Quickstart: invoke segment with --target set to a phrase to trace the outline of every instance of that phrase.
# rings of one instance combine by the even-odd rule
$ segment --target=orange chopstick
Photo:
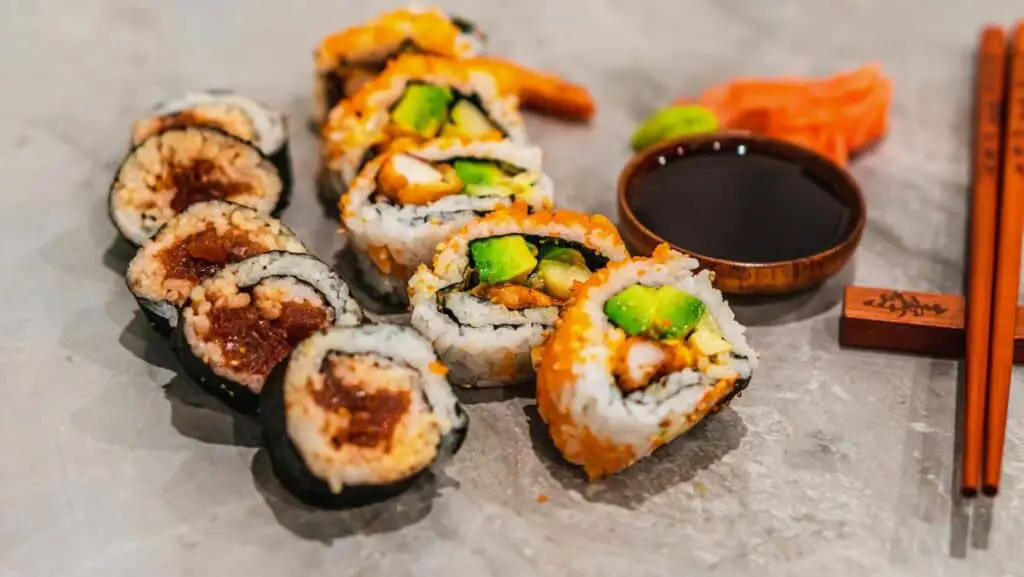
[[[1020,275],[1020,262],[1024,224],[1024,19],[1017,24],[1011,48],[1006,103],[1006,123],[1002,179],[1002,198],[1000,203],[994,293],[994,303],[989,372],[989,387],[987,403],[982,493],[992,496],[998,493],[1012,373],[1013,342]]]
[[[961,492],[967,498],[977,494],[981,476],[991,323],[996,241],[996,217],[1001,150],[1001,135],[1006,57],[1006,35],[1002,27],[988,26],[981,33],[977,67],[972,206],[966,325],[966,363]]]

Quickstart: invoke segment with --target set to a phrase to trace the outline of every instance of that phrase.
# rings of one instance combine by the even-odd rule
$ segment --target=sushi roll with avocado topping
[[[452,383],[470,388],[520,384],[532,380],[531,348],[539,345],[577,286],[610,261],[628,259],[628,253],[614,225],[602,215],[591,216],[567,210],[530,213],[521,202],[474,221],[439,245],[431,266],[421,265],[410,280],[411,324],[428,337],[451,372]]]
[[[263,214],[272,215],[281,209],[285,201],[281,176],[274,164],[253,144],[214,127],[197,125],[172,127],[148,136],[132,149],[118,169],[109,193],[109,210],[112,221],[123,238],[137,246],[152,236],[172,218],[193,204],[211,200],[225,200],[251,208]]]
[[[325,37],[314,52],[314,106],[312,123],[319,130],[331,109],[339,102],[352,96],[365,84],[381,73],[391,60],[402,54],[426,54],[454,58],[463,58],[479,54],[486,40],[486,35],[477,25],[465,19],[450,15],[437,8],[410,8],[387,11],[371,22],[343,30]]]
[[[371,291],[392,304],[407,305],[407,283],[418,265],[430,262],[437,244],[477,217],[521,201],[534,211],[553,208],[553,182],[542,170],[542,153],[539,147],[519,145],[510,141],[470,141],[457,138],[444,138],[400,152],[388,153],[374,160],[364,168],[340,203],[341,221],[352,247],[363,282]]]
[[[154,134],[172,127],[203,125],[215,127],[255,145],[268,157],[278,170],[284,186],[283,196],[288,197],[292,184],[292,170],[286,119],[284,114],[246,96],[227,89],[213,89],[204,91],[190,91],[176,98],[158,103],[149,114],[137,120],[132,127],[132,146],[137,145]]]
[[[758,363],[758,355],[747,342],[744,327],[740,325],[720,292],[712,286],[712,274],[707,270],[694,274],[698,262],[661,244],[649,258],[636,258],[611,264],[578,287],[573,302],[566,307],[547,341],[538,349],[537,404],[555,445],[568,461],[582,466],[591,480],[619,472],[685,432],[746,388]]]
[[[497,79],[487,68],[468,64],[464,61],[432,56],[406,54],[390,62],[382,74],[363,86],[356,94],[332,109],[323,131],[320,183],[323,200],[332,208],[336,208],[339,199],[352,183],[361,169],[373,158],[391,150],[399,150],[440,137],[456,137],[472,140],[510,140],[517,143],[526,143],[526,135],[516,96],[510,92],[503,92]]]
[[[330,327],[359,325],[363,319],[362,310],[351,297],[348,287],[333,271],[330,266],[311,255],[282,252],[267,252],[228,265],[196,286],[182,307],[172,338],[172,346],[186,373],[202,388],[240,412],[251,413],[257,409],[259,393],[272,369],[286,357],[298,343],[313,333]]]
[[[260,423],[273,470],[283,486],[307,504],[327,508],[353,507],[379,501],[399,494],[430,468],[440,466],[459,450],[468,429],[468,417],[454,395],[445,375],[447,371],[425,338],[409,327],[383,324],[344,328],[337,327],[315,333],[297,346],[288,359],[275,370],[261,394]]]
[[[167,222],[154,237],[146,241],[130,262],[126,274],[126,283],[152,327],[166,337],[177,323],[178,310],[191,292],[201,281],[214,275],[224,266],[258,254],[275,251],[306,253],[306,249],[296,236],[278,220],[247,207],[217,200],[193,204]]]

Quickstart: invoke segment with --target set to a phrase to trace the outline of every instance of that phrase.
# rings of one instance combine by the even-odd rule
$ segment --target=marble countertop
[[[629,158],[628,137],[641,118],[675,97],[742,74],[826,74],[873,60],[881,61],[895,85],[891,136],[852,168],[867,194],[869,222],[854,262],[834,281],[810,294],[737,309],[763,359],[749,391],[729,408],[625,474],[589,486],[553,453],[530,400],[499,392],[472,398],[468,443],[444,472],[393,502],[346,513],[319,512],[296,504],[273,479],[253,422],[233,416],[176,374],[174,358],[142,321],[120,275],[127,256],[115,246],[103,203],[110,178],[126,147],[130,121],[157,100],[194,87],[235,87],[285,110],[291,119],[298,190],[284,219],[326,259],[341,242],[314,199],[315,142],[304,126],[311,101],[311,52],[319,37],[397,4],[311,0],[289,4],[267,0],[148,2],[117,0],[5,2],[0,103],[0,227],[6,239],[0,245],[0,370],[5,388],[0,413],[0,576],[237,575],[265,576],[476,575],[741,575],[1024,575],[1024,469],[1024,394],[1014,392],[1000,498],[970,507],[952,502],[958,363],[837,347],[837,320],[843,283],[958,293],[963,280],[973,47],[979,26],[988,19],[1010,24],[1024,9],[1014,0],[797,1],[697,0],[678,2],[587,0],[443,3],[489,30],[492,51],[589,85],[597,98],[600,114],[589,128],[531,116],[527,129],[541,146],[563,205],[614,216],[613,190],[618,171]]]

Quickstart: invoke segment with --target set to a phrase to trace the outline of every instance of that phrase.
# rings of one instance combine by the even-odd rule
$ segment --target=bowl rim
[[[818,152],[795,143],[778,138],[739,130],[721,130],[717,131],[682,136],[658,142],[639,151],[633,156],[620,172],[617,185],[617,201],[619,214],[628,221],[628,225],[658,244],[666,244],[675,250],[702,261],[720,266],[738,267],[745,269],[763,269],[792,266],[803,263],[823,260],[843,252],[858,243],[866,225],[867,215],[866,202],[860,186],[848,170]],[[700,254],[675,244],[652,231],[638,219],[626,200],[629,195],[629,182],[634,177],[641,165],[671,149],[717,140],[744,141],[768,145],[786,151],[785,155],[771,154],[784,161],[793,162],[819,173],[821,166],[833,172],[841,184],[853,196],[854,225],[842,239],[825,250],[793,259],[765,262],[753,262],[732,260]]]

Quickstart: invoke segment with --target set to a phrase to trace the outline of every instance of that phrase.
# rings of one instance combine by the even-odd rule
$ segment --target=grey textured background
[[[842,282],[957,293],[962,283],[973,43],[981,22],[1024,16],[1024,5],[1014,0],[797,1],[707,0],[452,1],[444,3],[488,28],[493,51],[586,83],[598,97],[599,116],[589,129],[530,117],[531,135],[541,144],[564,205],[613,215],[613,186],[635,123],[671,98],[741,74],[825,74],[877,58],[895,81],[890,139],[852,169],[868,194],[870,221],[854,265],[816,294],[738,309],[764,359],[750,390],[730,408],[631,471],[592,486],[555,457],[526,398],[474,399],[469,441],[445,473],[394,502],[351,513],[323,513],[298,506],[273,480],[252,423],[233,417],[177,376],[169,353],[140,320],[119,275],[127,255],[107,249],[115,237],[103,211],[106,186],[127,142],[129,122],[156,100],[192,87],[230,86],[284,108],[292,118],[298,199],[284,218],[326,259],[339,247],[334,224],[322,217],[312,196],[315,143],[304,127],[310,99],[312,48],[322,35],[398,4],[362,1],[178,0],[174,2],[3,0],[0,18],[0,183],[0,291],[0,379],[0,576],[235,575],[386,576],[667,575],[737,574],[778,575],[1023,575],[1024,396],[1014,393],[1001,498],[971,511],[951,504],[957,363],[837,348],[837,304]]]

